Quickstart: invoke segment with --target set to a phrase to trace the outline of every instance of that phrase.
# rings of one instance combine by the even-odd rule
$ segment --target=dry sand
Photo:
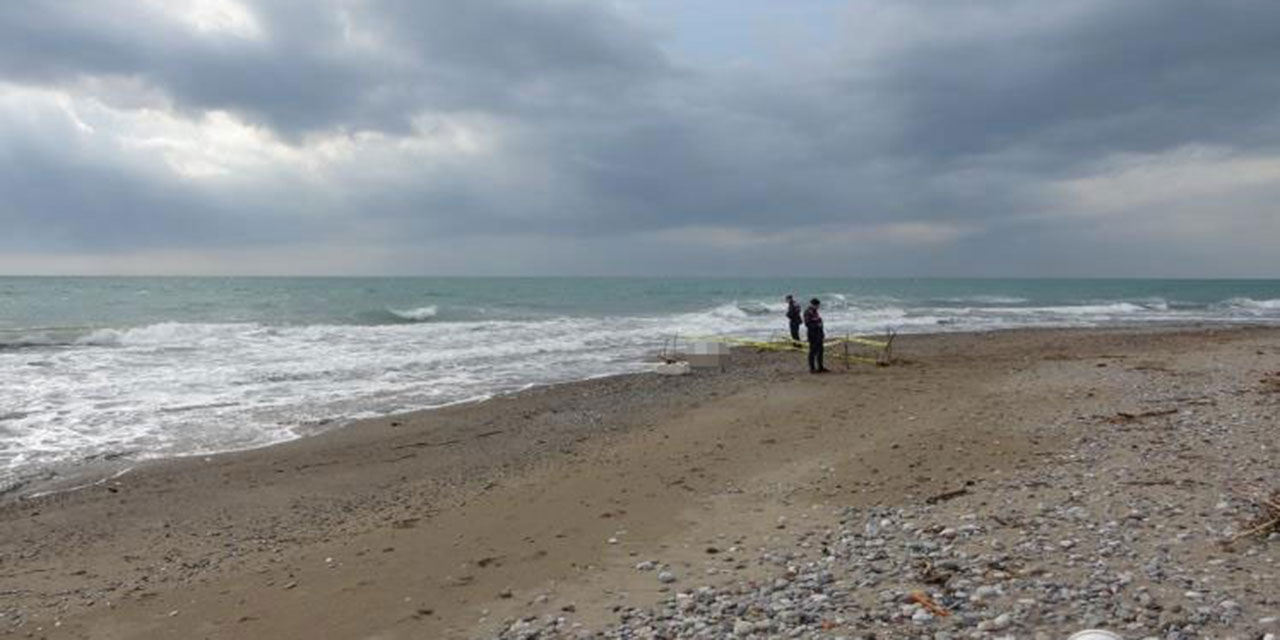
[[[725,553],[797,544],[838,524],[846,509],[902,508],[921,518],[966,513],[995,517],[1072,496],[1019,488],[1039,482],[1094,482],[1107,501],[1159,499],[1216,504],[1246,486],[1280,483],[1275,468],[1280,380],[1280,330],[1199,328],[1171,330],[1035,331],[902,337],[896,351],[905,361],[888,368],[857,367],[822,377],[803,373],[802,355],[737,353],[730,370],[687,377],[624,376],[537,389],[494,400],[363,423],[261,450],[147,464],[95,486],[38,498],[9,498],[0,508],[0,632],[22,638],[491,638],[524,616],[560,615],[584,632],[615,624],[624,606],[640,610],[696,586],[771,580],[779,569],[764,562],[724,561]],[[1250,540],[1249,562],[1265,571],[1240,570],[1220,584],[1242,611],[1198,626],[1258,637],[1276,614],[1276,542]],[[1143,625],[1142,634],[1194,624],[1176,619],[1088,620],[1069,603],[1012,623],[1012,629],[1067,629],[1082,622]],[[825,622],[821,637],[854,636],[874,626],[882,637],[929,637],[928,623],[854,616]],[[1205,514],[1210,531],[1191,540],[1182,563],[1213,562],[1220,549],[1211,537],[1231,534],[1248,514],[1247,503]],[[1159,438],[1115,416],[1170,409],[1185,412],[1134,418],[1174,430]],[[1239,424],[1189,442],[1177,429],[1194,416],[1198,424]],[[654,558],[680,578],[668,585],[634,566]],[[1073,469],[1084,460],[1110,470],[1111,478]],[[922,578],[902,571],[892,579],[908,590]],[[928,498],[966,489],[934,510]],[[1161,540],[1132,539],[1135,550]]]

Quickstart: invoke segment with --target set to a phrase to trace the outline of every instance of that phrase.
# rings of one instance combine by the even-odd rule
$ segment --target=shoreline
[[[130,452],[95,455],[75,463],[62,463],[50,465],[51,470],[33,471],[30,475],[16,477],[6,485],[0,485],[0,507],[8,502],[42,498],[92,487],[154,464],[175,463],[216,456],[227,456],[268,449],[324,435],[330,432],[359,427],[362,423],[413,418],[421,414],[484,403],[499,398],[515,397],[533,390],[587,382],[609,378],[647,375],[651,373],[632,371],[598,375],[572,380],[530,384],[516,390],[476,396],[432,406],[368,417],[354,417],[325,419],[317,424],[306,423],[295,426],[295,436],[274,442],[243,448],[148,458],[129,459]],[[122,465],[105,466],[100,463],[118,459],[127,460]]]
[[[98,454],[74,463],[66,462],[54,464],[42,470],[35,470],[26,476],[16,476],[0,487],[0,504],[85,489],[154,464],[238,454],[272,448],[346,429],[357,428],[363,423],[411,418],[423,413],[486,402],[499,398],[510,398],[534,390],[612,378],[651,375],[650,371],[623,371],[576,379],[530,384],[520,389],[477,396],[437,405],[371,417],[346,418],[342,417],[323,419],[322,425],[332,422],[332,426],[320,426],[303,423],[295,426],[293,437],[261,445],[210,452],[201,452],[154,458],[128,459],[129,452],[113,454]],[[1130,332],[1141,333],[1154,332],[1264,330],[1280,328],[1273,324],[1239,321],[1184,323],[1172,321],[1164,322],[1121,323],[1097,327],[1022,327],[956,331],[940,331],[897,334],[901,337],[922,338],[938,338],[946,336],[978,336],[998,334],[1077,332]],[[124,459],[120,465],[103,464],[114,459]],[[656,357],[656,351],[645,357]]]
[[[0,580],[0,629],[65,637],[164,637],[200,629],[208,637],[307,637],[309,629],[332,628],[333,637],[490,637],[506,618],[538,607],[538,592],[555,594],[542,602],[592,626],[610,622],[611,598],[625,590],[633,603],[655,602],[668,593],[648,574],[641,581],[631,566],[652,554],[694,567],[704,554],[698,544],[682,551],[677,539],[701,536],[727,521],[749,541],[780,535],[774,523],[805,502],[862,506],[911,503],[956,489],[954,478],[967,477],[984,486],[991,473],[1011,473],[1047,448],[1067,446],[1049,432],[1027,436],[1023,426],[1096,399],[1042,395],[1050,382],[1075,390],[1090,375],[1164,376],[1159,367],[1182,366],[1186,348],[1202,344],[1208,354],[1258,344],[1258,357],[1277,369],[1274,328],[1181,327],[1143,330],[1041,330],[900,335],[895,349],[912,363],[883,369],[859,368],[818,379],[800,374],[800,355],[737,354],[728,372],[672,378],[640,373],[543,386],[475,403],[361,421],[313,436],[247,451],[148,463],[128,474],[81,490],[0,505],[0,559],[8,570]],[[941,437],[969,443],[967,453],[914,451],[913,443]],[[613,580],[612,596],[584,595]],[[1023,396],[1045,405],[1011,403]],[[1099,398],[1117,392],[1098,387]],[[1071,379],[1054,378],[1070,367]]]
[[[116,466],[105,466],[95,459],[85,459],[77,463],[63,463],[51,467],[65,471],[32,472],[30,476],[16,478],[6,486],[0,486],[0,508],[7,503],[42,498],[86,489],[154,465],[179,464],[195,464],[196,459],[236,455],[271,449],[343,430],[357,428],[366,423],[418,419],[423,414],[481,404],[504,398],[514,398],[535,390],[585,383],[605,379],[649,375],[653,372],[621,372],[578,379],[529,385],[517,390],[478,396],[433,406],[369,417],[325,419],[324,424],[332,426],[298,425],[297,430],[311,429],[314,433],[296,435],[290,438],[246,448],[194,453],[152,458],[127,459],[130,452],[105,455],[106,461],[126,458],[126,463]]]

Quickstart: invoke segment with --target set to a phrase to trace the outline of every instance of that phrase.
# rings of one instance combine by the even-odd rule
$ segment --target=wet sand
[[[655,603],[674,589],[633,566],[655,556],[681,573],[702,572],[709,546],[750,548],[833,508],[908,505],[1028,469],[1077,445],[1076,431],[1042,429],[1069,416],[1103,416],[1136,410],[1129,392],[1136,380],[1159,385],[1174,371],[1211,379],[1224,368],[1249,380],[1280,369],[1280,329],[1033,331],[900,337],[895,349],[902,361],[888,368],[857,366],[822,377],[804,373],[803,354],[736,353],[728,370],[673,378],[643,374],[546,387],[479,403],[364,422],[298,441],[253,451],[150,463],[94,487],[32,499],[8,499],[0,508],[0,632],[20,637],[81,638],[489,638],[518,617],[553,613],[595,630],[616,621],[618,607]],[[768,566],[737,568],[734,579],[767,574]]]

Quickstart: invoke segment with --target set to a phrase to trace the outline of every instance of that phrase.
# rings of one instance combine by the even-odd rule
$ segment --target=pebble
[[[699,543],[691,548],[705,565],[688,568],[710,583],[693,589],[671,587],[652,607],[618,602],[615,621],[599,630],[576,626],[565,611],[555,610],[509,622],[497,635],[497,640],[687,638],[820,638],[825,640],[910,637],[949,640],[1008,637],[1059,640],[1085,627],[1108,628],[1128,639],[1183,640],[1204,637],[1276,639],[1276,593],[1261,586],[1278,580],[1277,535],[1240,542],[1229,555],[1210,542],[1227,537],[1250,517],[1243,506],[1223,499],[1240,478],[1272,478],[1273,456],[1250,453],[1275,436],[1266,429],[1276,405],[1259,405],[1248,370],[1224,369],[1203,380],[1138,377],[1124,381],[1124,407],[1100,406],[1097,413],[1026,426],[1027,436],[1054,443],[1025,466],[983,479],[965,495],[929,506],[922,498],[888,506],[837,508],[830,518],[817,514],[772,520],[769,538],[756,546]],[[1196,411],[1142,419],[1129,429],[1098,417],[1121,411],[1176,408],[1176,397],[1214,397],[1213,405],[1196,405]],[[662,584],[677,583],[675,572],[655,559],[634,564],[636,571],[655,571]],[[920,604],[919,592],[949,615],[939,616]],[[738,540],[740,532],[724,531],[718,540]],[[1107,368],[1108,375],[1122,376],[1122,366]],[[1186,486],[1179,478],[1195,478],[1196,486]],[[1258,621],[1252,630],[1240,620]]]
[[[1004,613],[993,619],[981,622],[978,626],[978,631],[1001,631],[1007,629],[1013,620],[1009,614]]]
[[[975,589],[970,597],[970,601],[979,602],[990,599],[1001,594],[999,587],[988,585],[982,585]]]

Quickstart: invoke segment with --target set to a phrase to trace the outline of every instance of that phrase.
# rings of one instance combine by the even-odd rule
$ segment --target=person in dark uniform
[[[806,328],[807,338],[809,344],[808,359],[809,368],[811,373],[824,373],[828,372],[823,363],[825,334],[822,319],[819,312],[820,300],[814,297],[803,313],[803,321]]]
[[[790,334],[793,342],[800,343],[799,328],[802,323],[801,310],[800,306],[794,299],[793,295],[789,294],[785,296],[788,307],[786,312],[786,316],[789,321]]]

